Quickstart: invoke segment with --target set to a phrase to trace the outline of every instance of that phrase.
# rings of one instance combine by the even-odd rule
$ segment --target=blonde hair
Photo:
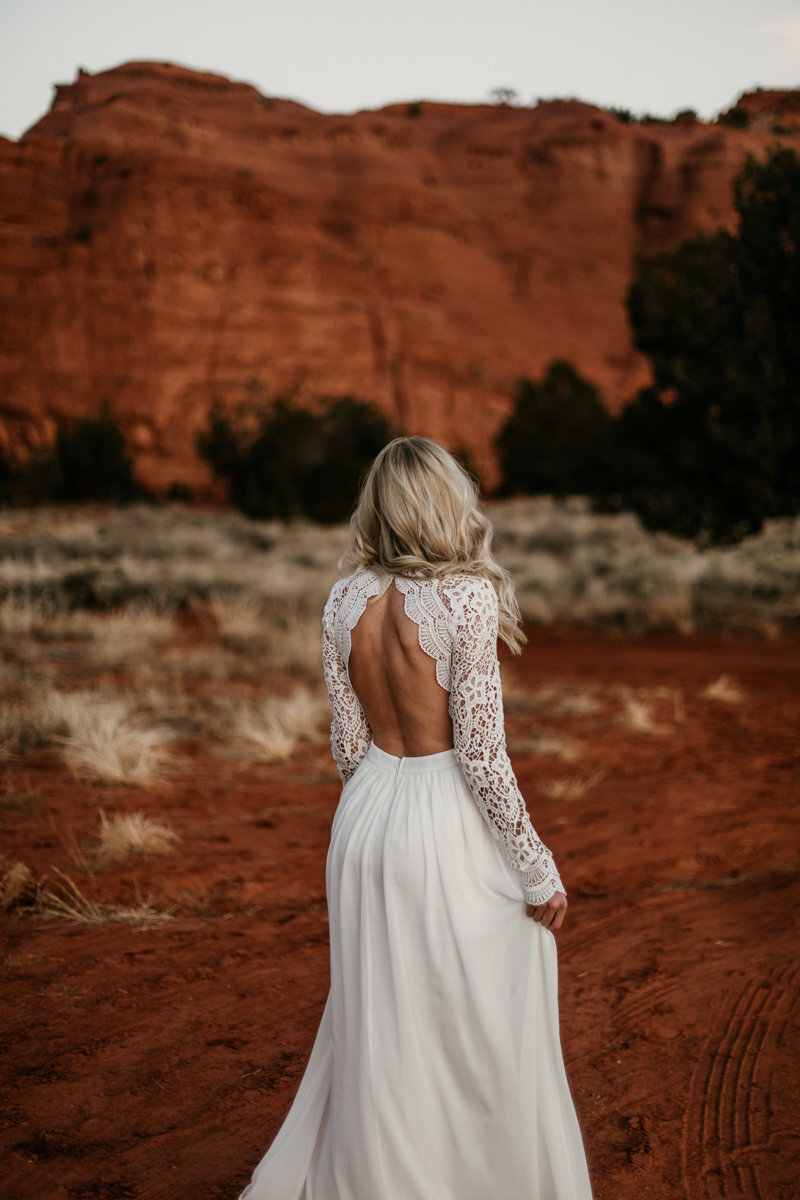
[[[452,455],[436,443],[423,437],[397,437],[382,449],[368,470],[350,525],[352,541],[339,566],[350,572],[369,567],[381,575],[405,574],[436,577],[459,573],[490,579],[498,596],[499,637],[517,654],[526,639],[520,627],[520,613],[510,575],[491,556],[492,529],[488,517],[480,510],[477,485]]]

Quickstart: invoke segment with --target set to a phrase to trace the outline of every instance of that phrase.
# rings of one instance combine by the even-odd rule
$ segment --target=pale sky
[[[543,98],[574,96],[587,101],[670,117],[680,108],[693,108],[707,118],[728,107],[739,93],[753,87],[800,87],[800,0],[521,0],[228,0],[0,0],[0,133],[16,138],[50,108],[53,83],[72,82],[80,65],[93,73],[133,60],[168,61],[252,83],[265,94],[294,99],[326,112],[348,112],[416,98],[481,103],[494,87],[513,87],[524,104]]]

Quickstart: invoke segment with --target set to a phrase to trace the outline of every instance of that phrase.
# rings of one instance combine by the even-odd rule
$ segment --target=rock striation
[[[647,378],[647,364],[632,347],[623,301],[637,261],[694,233],[732,226],[730,183],[748,153],[761,155],[778,133],[791,144],[800,137],[798,93],[753,93],[739,101],[749,126],[692,120],[637,124],[576,100],[543,101],[534,108],[418,102],[344,116],[321,114],[295,103],[262,95],[251,86],[161,63],[133,63],[56,88],[52,109],[17,142],[0,139],[0,440],[23,450],[49,443],[61,421],[94,413],[108,399],[134,448],[139,476],[158,492],[178,481],[204,493],[210,477],[194,451],[194,435],[215,398],[232,405],[260,393],[291,392],[307,402],[345,393],[374,401],[403,428],[467,448],[492,481],[491,439],[508,409],[515,379],[538,376],[553,358],[568,358],[616,410]]]

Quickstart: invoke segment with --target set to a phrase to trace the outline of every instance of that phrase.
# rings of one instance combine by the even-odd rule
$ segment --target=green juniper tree
[[[524,379],[519,382],[512,411],[495,441],[503,482],[500,490],[505,493],[546,493],[561,496],[573,493],[594,493],[606,486],[611,443],[612,419],[603,406],[597,389],[581,377],[569,362],[558,360],[551,364],[539,383]]]
[[[620,414],[616,429],[617,503],[635,508],[648,526],[724,542],[758,530],[766,517],[800,512],[800,160],[792,150],[776,147],[762,163],[750,158],[733,185],[738,230],[691,238],[672,252],[643,263],[629,292],[628,307],[636,346],[651,360],[654,383]]]

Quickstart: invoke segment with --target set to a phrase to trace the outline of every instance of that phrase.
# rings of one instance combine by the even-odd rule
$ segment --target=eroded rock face
[[[94,413],[107,398],[136,450],[138,474],[157,491],[177,480],[203,491],[209,475],[194,453],[194,436],[215,397],[231,405],[257,392],[293,391],[305,398],[347,393],[377,402],[402,428],[467,448],[492,479],[491,438],[505,415],[515,379],[538,376],[553,358],[568,358],[617,408],[647,377],[647,364],[632,348],[623,301],[637,258],[671,246],[687,235],[733,224],[729,184],[749,151],[760,156],[773,137],[770,113],[779,109],[789,142],[798,139],[793,94],[755,93],[751,129],[689,122],[627,126],[605,111],[577,101],[546,102],[533,109],[420,103],[344,116],[324,115],[222,78],[162,64],[134,63],[57,88],[52,110],[16,144],[0,138],[0,290],[4,313],[0,335],[0,438],[23,448],[47,443],[61,420]]]

